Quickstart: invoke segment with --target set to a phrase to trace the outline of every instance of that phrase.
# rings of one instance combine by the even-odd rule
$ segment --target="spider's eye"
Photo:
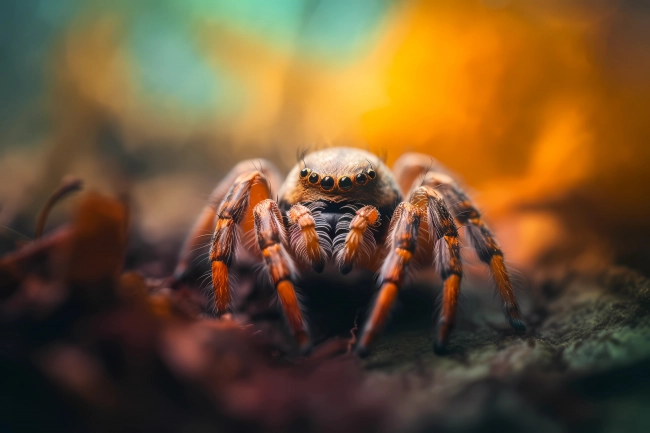
[[[349,191],[352,187],[353,186],[352,179],[346,176],[339,178],[338,183],[338,187],[343,191]]]
[[[360,173],[356,175],[355,180],[357,184],[361,185],[365,185],[367,182],[368,178],[366,174],[364,173]]]
[[[376,177],[376,173],[373,169],[369,169],[371,170],[368,170],[367,174],[370,179],[374,179]]]
[[[320,178],[318,173],[311,173],[308,180],[311,184],[317,184]]]
[[[327,176],[323,178],[320,183],[321,187],[325,190],[330,190],[334,187],[334,183],[335,183],[333,178],[329,176]]]
[[[303,168],[300,172],[300,178],[304,178],[308,176],[310,172],[311,171],[307,168]]]

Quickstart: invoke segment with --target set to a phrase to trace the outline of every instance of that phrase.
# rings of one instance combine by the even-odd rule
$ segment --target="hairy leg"
[[[447,345],[450,332],[454,325],[462,275],[462,262],[460,254],[460,244],[458,231],[454,220],[442,196],[433,189],[427,186],[421,186],[414,190],[411,201],[420,202],[426,202],[428,231],[429,231],[430,241],[434,246],[434,262],[443,282],[443,293],[442,304],[435,341],[432,347],[436,353],[442,353]]]
[[[265,189],[267,199],[269,193],[265,176],[260,171],[252,171],[238,176],[227,194],[225,199],[219,206],[217,210],[217,223],[212,237],[209,258],[213,285],[215,304],[217,314],[223,314],[227,309],[231,299],[230,292],[228,271],[234,259],[239,240],[239,234],[240,226],[248,212],[251,201],[251,192],[254,185],[262,185]]]
[[[195,222],[181,249],[176,267],[173,276],[175,282],[181,281],[189,270],[190,262],[195,256],[197,251],[208,244],[204,238],[209,233],[213,233],[217,210],[230,192],[238,177],[254,170],[260,169],[261,173],[269,182],[254,184],[250,193],[251,201],[254,204],[265,198],[272,197],[272,193],[269,189],[278,189],[281,183],[281,179],[278,171],[273,164],[265,160],[248,160],[237,164],[215,188],[212,192],[208,202]],[[250,230],[252,226],[252,214],[249,210],[243,219],[244,231]]]
[[[309,341],[304,320],[301,313],[294,287],[291,281],[295,274],[293,262],[285,247],[286,243],[286,236],[282,222],[282,217],[277,205],[273,200],[267,199],[256,205],[253,212],[256,237],[269,274],[276,289],[284,311],[285,316],[293,334],[303,351],[307,351],[309,347]]]
[[[395,210],[386,242],[390,249],[381,269],[379,278],[380,284],[380,290],[367,320],[356,348],[357,352],[362,356],[366,355],[369,347],[379,334],[385,322],[396,299],[407,269],[416,250],[419,226],[424,214],[421,209],[408,202],[401,202]]]
[[[408,192],[409,188],[425,185],[435,189],[444,199],[446,204],[459,225],[466,227],[468,237],[480,260],[488,265],[496,283],[498,292],[504,303],[504,313],[512,328],[518,331],[525,331],[525,326],[522,321],[519,306],[504,261],[502,252],[490,230],[482,220],[481,215],[444,166],[428,155],[417,153],[408,153],[401,156],[394,164],[393,170],[400,185],[404,191]]]
[[[444,281],[444,305],[434,349],[438,351],[443,349],[453,322],[462,274],[458,237],[458,233],[454,222],[441,197],[428,187],[422,187],[415,190],[411,196],[410,201],[401,203],[394,213],[387,242],[389,252],[380,271],[379,279],[381,286],[378,297],[368,319],[356,350],[363,355],[380,331],[403,283],[405,273],[416,251],[421,221],[429,225],[429,232],[436,237],[434,241],[441,276]]]
[[[522,321],[520,309],[504,261],[503,253],[486,224],[482,220],[481,215],[464,192],[453,180],[450,176],[440,173],[427,173],[424,178],[423,183],[433,188],[444,196],[445,200],[450,206],[458,222],[467,228],[468,237],[480,260],[488,266],[496,284],[498,292],[503,301],[504,313],[512,328],[518,331],[525,331],[525,326]]]

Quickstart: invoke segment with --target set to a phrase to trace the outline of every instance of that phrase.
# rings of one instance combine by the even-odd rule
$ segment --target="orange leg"
[[[254,209],[254,220],[255,230],[259,246],[267,268],[277,292],[283,308],[286,319],[292,332],[303,351],[309,350],[310,342],[291,278],[294,273],[292,260],[285,248],[286,241],[284,227],[282,223],[282,217],[276,203],[269,199],[260,202]]]
[[[521,317],[521,313],[504,261],[502,252],[489,229],[482,220],[480,214],[466,195],[443,166],[428,155],[416,153],[408,153],[399,158],[394,165],[393,170],[402,189],[406,191],[413,185],[421,185],[428,186],[441,196],[458,224],[466,228],[468,237],[480,260],[488,265],[496,283],[498,292],[503,301],[504,313],[512,328],[523,333],[526,329]],[[448,314],[454,315],[457,296],[452,296],[456,291],[456,284],[446,283],[443,294],[443,305],[441,318]],[[445,326],[442,322],[439,331],[439,338],[444,332]],[[445,257],[439,248],[437,252],[439,257]]]
[[[290,244],[297,258],[305,263],[311,264],[312,268],[317,272],[321,272],[324,268],[326,258],[329,247],[325,237],[319,237],[318,230],[318,224],[313,212],[305,206],[299,204],[292,206],[288,213]]]
[[[380,279],[382,286],[357,348],[358,353],[365,354],[368,348],[380,331],[397,296],[398,290],[402,286],[405,273],[416,251],[420,223],[424,222],[428,225],[431,236],[435,237],[432,243],[435,247],[436,261],[441,276],[444,282],[443,303],[442,313],[439,321],[438,332],[433,348],[437,353],[443,350],[447,342],[448,336],[454,321],[462,274],[462,269],[457,228],[443,200],[432,188],[420,187],[414,191],[408,203],[401,203],[394,213],[388,240],[390,250],[380,271]]]
[[[218,217],[215,230],[212,238],[209,256],[211,268],[215,305],[217,314],[221,314],[227,311],[231,299],[230,292],[228,272],[234,258],[239,241],[239,227],[244,221],[251,199],[251,191],[254,185],[260,185],[265,188],[265,194],[268,198],[268,187],[264,175],[258,171],[252,171],[238,176],[228,193],[226,197],[217,210]]]
[[[458,230],[454,220],[442,197],[432,187],[422,186],[414,191],[412,200],[426,200],[428,213],[427,220],[429,227],[429,233],[435,249],[434,261],[443,283],[443,292],[442,305],[436,337],[434,341],[433,348],[436,353],[442,353],[446,347],[450,332],[454,325],[462,275],[462,262],[460,254],[460,246]]]
[[[512,328],[523,333],[526,328],[522,320],[520,309],[505,265],[502,252],[491,232],[482,220],[481,215],[464,192],[458,186],[450,176],[438,173],[427,173],[424,178],[424,184],[436,189],[444,197],[446,202],[452,204],[451,208],[457,221],[462,225],[467,227],[468,236],[480,260],[488,265],[496,283],[498,292],[504,303],[504,313]]]
[[[394,213],[387,242],[390,249],[381,269],[379,279],[381,286],[378,296],[367,320],[356,348],[357,353],[364,357],[367,353],[368,349],[381,331],[402,284],[406,270],[416,250],[420,220],[424,215],[421,209],[407,202],[403,202],[398,205]]]
[[[377,209],[373,206],[365,206],[357,210],[348,227],[346,233],[337,236],[334,243],[340,245],[336,252],[337,261],[339,265],[341,273],[346,274],[350,272],[353,266],[365,260],[369,262],[375,254],[376,243],[372,229],[378,225],[380,217]],[[339,237],[345,236],[344,240],[338,241]]]
[[[265,160],[247,160],[236,165],[230,172],[215,188],[212,192],[209,200],[194,224],[181,249],[176,267],[173,274],[173,279],[175,283],[183,280],[188,272],[192,259],[196,256],[197,251],[208,245],[206,235],[213,233],[216,222],[216,214],[224,199],[229,195],[234,184],[239,176],[250,172],[256,168],[260,169],[265,178],[269,180],[270,186],[279,187],[281,178],[276,168],[269,162]],[[261,183],[252,185],[250,194],[253,204],[273,195],[269,193],[267,182],[259,182]],[[250,210],[243,221],[252,221],[252,214]]]

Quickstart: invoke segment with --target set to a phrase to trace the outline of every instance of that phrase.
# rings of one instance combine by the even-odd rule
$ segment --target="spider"
[[[444,168],[427,155],[409,152],[397,159],[392,171],[376,156],[363,150],[348,148],[331,148],[304,155],[282,183],[277,169],[267,161],[252,160],[239,163],[214,190],[210,202],[199,217],[185,243],[174,276],[179,281],[187,271],[191,251],[201,244],[201,234],[214,228],[209,255],[216,313],[221,315],[228,310],[231,299],[229,270],[239,254],[254,254],[263,262],[276,290],[289,328],[302,350],[306,352],[311,348],[310,337],[294,286],[302,281],[299,271],[321,273],[323,279],[330,278],[331,272],[322,273],[326,266],[336,267],[341,274],[348,274],[355,268],[375,271],[377,293],[356,346],[356,353],[365,356],[371,344],[376,340],[403,285],[408,270],[416,260],[435,268],[443,282],[442,304],[433,346],[435,353],[444,353],[454,323],[463,272],[460,254],[459,225],[467,227],[467,237],[481,261],[488,265],[502,299],[506,318],[516,331],[526,331],[504,261],[503,254],[477,209]],[[257,251],[241,248],[241,235],[252,231],[259,247]],[[280,185],[277,200],[273,200],[272,185]]]

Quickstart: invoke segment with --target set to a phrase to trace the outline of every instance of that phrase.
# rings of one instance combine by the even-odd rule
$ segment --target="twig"
[[[83,181],[77,178],[71,177],[65,177],[62,181],[58,189],[53,192],[41,210],[37,222],[35,230],[35,239],[39,239],[43,234],[46,222],[50,212],[57,202],[74,192],[81,190],[83,186]]]

